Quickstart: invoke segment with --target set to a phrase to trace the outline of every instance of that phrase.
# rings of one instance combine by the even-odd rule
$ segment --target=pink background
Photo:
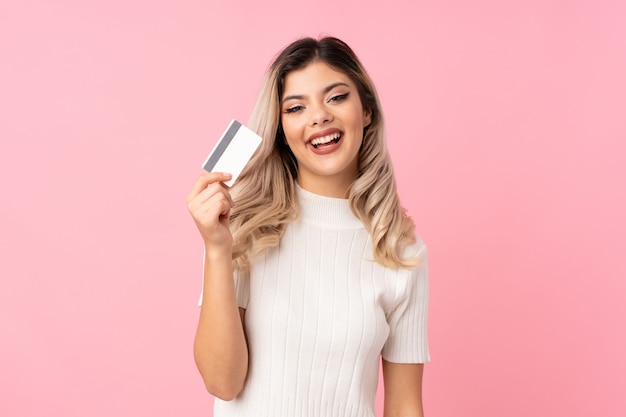
[[[625,249],[626,30],[624,2],[563,0],[473,1],[293,2],[126,1],[14,0],[0,4],[0,215],[0,416],[211,416],[211,403],[192,360],[192,342],[198,311],[196,304],[201,282],[201,241],[185,208],[186,195],[209,149],[232,117],[247,121],[264,70],[278,49],[301,35],[333,34],[346,40],[358,53],[377,84],[388,121],[389,142],[403,199],[430,249],[431,281],[430,337],[433,360],[426,368],[424,393],[427,416],[622,416],[626,414]]]

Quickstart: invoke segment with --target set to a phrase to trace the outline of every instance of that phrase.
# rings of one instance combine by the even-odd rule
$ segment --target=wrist
[[[213,245],[207,245],[205,242],[205,254],[206,260],[210,262],[227,260],[230,262],[232,259],[232,247],[228,245],[219,246]]]

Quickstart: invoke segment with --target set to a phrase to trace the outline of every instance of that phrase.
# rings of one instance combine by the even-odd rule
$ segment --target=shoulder
[[[415,258],[419,260],[418,267],[426,262],[427,258],[428,249],[426,245],[419,235],[415,235],[415,242],[405,247],[403,251],[403,258]]]

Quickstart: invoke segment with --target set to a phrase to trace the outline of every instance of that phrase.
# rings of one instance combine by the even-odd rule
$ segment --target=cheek
[[[301,133],[301,129],[295,123],[291,122],[282,122],[282,129],[285,136],[286,140],[290,147],[295,144],[300,140]]]
[[[283,119],[281,119],[281,125],[282,129],[286,136],[288,136],[291,131],[291,124],[287,121]]]
[[[291,133],[290,128],[288,123],[283,123],[285,122],[281,120],[280,124],[282,132],[283,137],[284,135],[285,141],[289,146],[290,142],[290,137],[292,136]]]
[[[285,141],[287,145],[292,151],[296,151],[297,153],[297,145],[296,147],[297,142],[294,137],[292,133],[287,129],[283,128],[283,132],[285,137]]]

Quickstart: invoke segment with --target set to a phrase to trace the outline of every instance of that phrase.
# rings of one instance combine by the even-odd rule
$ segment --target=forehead
[[[334,83],[341,82],[347,84],[351,87],[355,86],[349,76],[342,72],[335,69],[326,63],[318,61],[314,61],[303,68],[292,71],[285,76],[283,94],[283,96],[296,93],[301,94],[318,92],[328,86]]]

